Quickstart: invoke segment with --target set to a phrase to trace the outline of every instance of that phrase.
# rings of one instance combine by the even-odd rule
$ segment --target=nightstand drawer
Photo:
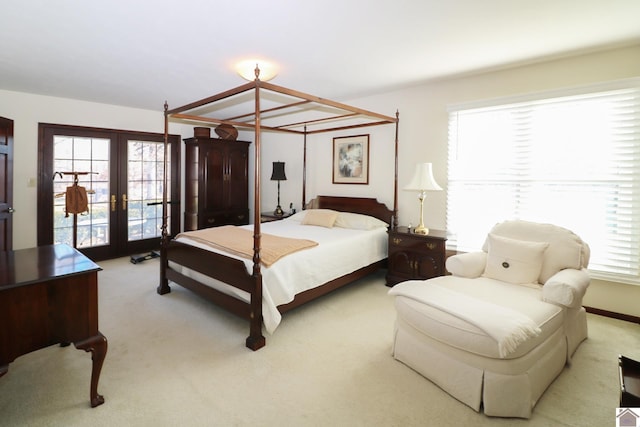
[[[415,237],[420,235],[412,235],[408,234],[404,236],[398,235],[390,236],[391,241],[390,244],[389,249],[394,251],[409,250],[423,252],[430,252],[443,253],[445,250],[445,240],[437,239],[428,239],[423,236]]]
[[[402,281],[419,279],[423,280],[443,275],[445,274],[446,235],[445,231],[432,230],[426,235],[410,233],[406,227],[400,227],[389,231],[388,264],[387,285],[392,286]]]

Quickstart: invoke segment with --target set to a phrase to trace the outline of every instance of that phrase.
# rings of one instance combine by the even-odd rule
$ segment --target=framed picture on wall
[[[362,135],[333,138],[333,184],[368,184],[369,178],[369,135]]]

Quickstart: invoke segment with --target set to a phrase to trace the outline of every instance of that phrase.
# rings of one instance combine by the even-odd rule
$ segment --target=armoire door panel
[[[228,181],[228,207],[233,210],[239,210],[246,209],[248,197],[248,155],[246,146],[241,147],[232,147],[229,151],[229,174],[230,178]]]
[[[200,150],[203,156],[203,174],[202,178],[206,185],[200,185],[204,196],[202,209],[206,212],[213,212],[224,209],[226,205],[226,197],[223,190],[226,175],[225,170],[225,157],[224,150],[216,146]]]

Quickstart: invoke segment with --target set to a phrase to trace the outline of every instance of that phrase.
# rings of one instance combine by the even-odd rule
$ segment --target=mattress
[[[302,225],[300,221],[291,218],[270,222],[261,224],[261,233],[294,238],[303,238],[317,242],[318,246],[300,251],[286,256],[269,267],[262,267],[261,272],[263,279],[263,320],[267,333],[273,333],[281,321],[281,315],[276,306],[291,302],[297,294],[316,287],[332,280],[350,273],[363,267],[387,258],[388,246],[388,237],[386,228],[382,227],[371,230],[362,230],[337,227],[329,228],[312,225]],[[189,269],[170,263],[171,268],[183,274],[246,302],[250,301],[248,293]],[[226,253],[186,238],[179,238],[178,241],[232,257],[243,261],[249,275],[253,269],[253,260]],[[253,224],[242,227],[253,230]]]
[[[563,328],[564,312],[562,307],[541,301],[541,285],[514,285],[487,278],[468,279],[450,276],[443,276],[424,281],[424,286],[434,283],[487,302],[514,310],[530,318],[540,329],[540,334],[524,341],[511,353],[504,357],[500,356],[497,341],[476,325],[439,309],[407,297],[399,296],[394,299],[398,317],[413,328],[435,340],[464,351],[484,357],[514,359],[523,356],[546,340],[556,331]]]

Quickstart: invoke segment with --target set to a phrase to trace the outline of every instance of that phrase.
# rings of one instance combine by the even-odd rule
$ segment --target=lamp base
[[[421,191],[420,196],[419,194],[420,210],[420,222],[418,226],[414,229],[414,233],[417,234],[426,235],[429,233],[429,229],[424,225],[423,216],[423,208],[425,195],[425,191]]]
[[[282,209],[280,205],[278,205],[275,210],[274,213],[274,215],[278,216],[282,216],[284,215],[284,211]]]
[[[425,235],[429,234],[429,228],[422,226],[424,225],[420,225],[416,227],[413,232],[416,234],[420,234]]]

